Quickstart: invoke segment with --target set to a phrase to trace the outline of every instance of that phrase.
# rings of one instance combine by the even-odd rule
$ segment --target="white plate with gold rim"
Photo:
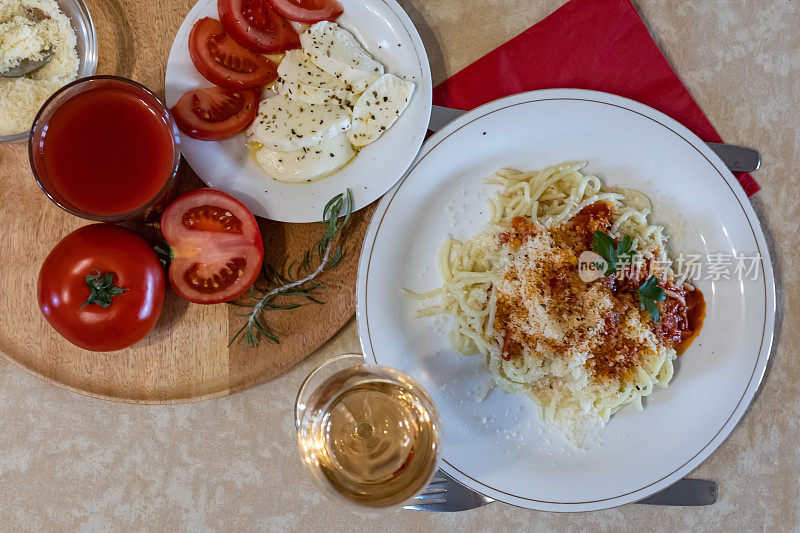
[[[465,114],[429,139],[406,176],[381,200],[368,230],[360,259],[357,293],[359,335],[367,361],[396,368],[418,380],[432,395],[443,418],[443,470],[478,492],[514,505],[549,511],[588,511],[637,501],[669,486],[695,468],[720,445],[743,416],[760,383],[770,352],[774,327],[775,289],[768,249],[755,214],[739,184],[720,159],[694,134],[667,116],[640,103],[605,93],[568,89],[529,92],[499,100]],[[679,359],[672,384],[646,398],[642,413],[627,405],[577,450],[537,419],[534,406],[526,396],[494,390],[484,402],[477,402],[474,394],[490,380],[482,356],[464,357],[454,352],[447,341],[448,325],[434,318],[417,319],[412,316],[421,303],[403,297],[402,288],[423,292],[441,285],[435,256],[448,235],[466,238],[480,231],[488,220],[487,198],[495,186],[486,185],[483,180],[501,166],[529,171],[573,159],[588,161],[587,170],[599,176],[606,185],[639,189],[651,198],[654,210],[651,220],[664,225],[671,236],[671,253],[760,255],[755,279],[700,279],[697,283],[707,299],[707,314],[701,335]]]
[[[383,64],[388,72],[415,83],[416,87],[410,103],[400,118],[375,142],[363,148],[349,164],[332,175],[309,183],[284,183],[270,177],[249,157],[243,134],[224,141],[199,141],[181,133],[181,150],[191,167],[208,186],[228,192],[243,202],[255,215],[284,222],[315,222],[321,220],[323,207],[334,196],[350,188],[354,197],[355,209],[359,209],[375,201],[397,182],[412,162],[424,140],[431,111],[432,87],[430,68],[424,45],[413,23],[395,0],[341,0],[345,13],[336,22],[352,33],[372,56]],[[168,58],[165,85],[167,107],[173,106],[186,91],[211,86],[194,68],[188,53],[188,36],[195,22],[204,17],[219,19],[216,0],[200,0],[190,11],[177,33]]]

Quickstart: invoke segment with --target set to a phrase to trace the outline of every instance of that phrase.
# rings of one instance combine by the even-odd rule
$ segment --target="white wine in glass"
[[[301,388],[296,406],[296,419],[301,457],[319,483],[351,502],[368,507],[390,507],[400,504],[415,495],[428,484],[437,468],[440,426],[439,416],[429,395],[418,383],[402,373],[390,368],[364,364],[361,355],[344,355],[326,362],[308,377]]]

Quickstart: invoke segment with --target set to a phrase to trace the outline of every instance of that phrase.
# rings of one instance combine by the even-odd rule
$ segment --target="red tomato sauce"
[[[684,332],[680,341],[675,347],[678,355],[682,354],[692,343],[699,334],[702,328],[706,313],[706,305],[703,294],[698,288],[693,291],[687,291],[685,296],[687,312],[687,328]]]
[[[135,87],[121,87],[111,84],[79,93],[63,102],[48,121],[37,156],[41,162],[48,188],[67,203],[84,212],[99,216],[112,216],[126,214],[145,206],[161,192],[171,175],[175,149],[167,113],[147,101],[154,97]]]

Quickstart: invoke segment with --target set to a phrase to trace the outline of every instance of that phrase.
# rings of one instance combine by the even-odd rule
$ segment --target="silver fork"
[[[457,481],[439,469],[426,489],[403,508],[412,510],[446,512],[456,512],[476,508],[491,503],[495,500],[468,488]],[[717,500],[718,488],[716,483],[708,480],[683,478],[668,488],[635,503],[644,504],[678,506],[701,506],[714,504]]]

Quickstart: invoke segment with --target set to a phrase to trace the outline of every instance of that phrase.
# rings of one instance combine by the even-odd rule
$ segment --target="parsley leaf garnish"
[[[607,267],[604,273],[605,277],[611,275],[617,272],[620,266],[630,265],[633,261],[633,256],[636,254],[631,249],[633,242],[631,236],[625,235],[619,243],[615,243],[614,239],[610,236],[600,231],[593,231],[593,237],[594,243],[590,246],[593,251],[605,259],[607,263]]]
[[[620,266],[626,266],[632,264],[636,252],[631,250],[633,239],[626,234],[617,244],[611,236],[599,231],[594,231],[591,249],[606,260],[606,269],[603,276],[609,276],[617,272]],[[657,302],[664,300],[666,296],[664,291],[659,285],[660,279],[651,275],[637,290],[640,302],[641,308],[647,311],[650,317],[657,324],[660,318]]]
[[[592,251],[593,251],[605,259],[607,263],[607,268],[603,275],[608,276],[614,274],[617,270],[617,252],[616,252],[614,239],[601,231],[593,231],[593,238],[594,242],[591,246]]]
[[[630,265],[632,262],[634,253],[631,252],[632,243],[633,243],[632,239],[629,235],[625,235],[621,241],[617,245],[616,254],[617,252],[617,261],[622,265]]]
[[[646,310],[651,318],[655,323],[659,323],[659,311],[656,302],[661,301],[665,299],[665,291],[659,286],[660,280],[656,276],[651,276],[639,287],[638,292],[641,308]]]

